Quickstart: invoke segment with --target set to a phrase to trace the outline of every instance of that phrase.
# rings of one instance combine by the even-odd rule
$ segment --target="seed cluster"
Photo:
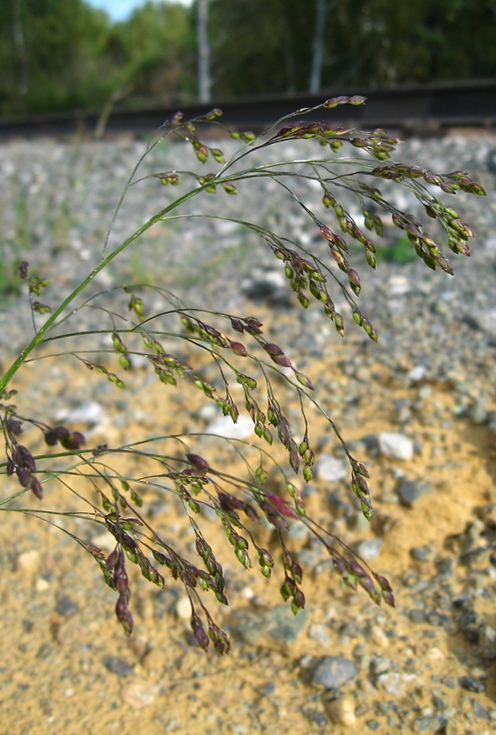
[[[128,563],[136,566],[146,580],[163,588],[167,576],[183,585],[191,606],[191,629],[196,643],[206,651],[211,642],[219,655],[230,651],[229,635],[216,624],[204,602],[209,592],[221,605],[228,605],[225,572],[201,528],[205,510],[216,516],[238,563],[249,570],[255,557],[262,576],[270,578],[278,562],[256,539],[262,517],[272,526],[281,551],[282,582],[279,592],[295,614],[305,606],[302,568],[288,546],[287,533],[292,523],[301,523],[327,550],[337,575],[351,588],[361,587],[376,604],[395,605],[389,581],[377,573],[346,544],[307,515],[302,491],[282,472],[284,483],[280,493],[268,488],[268,465],[272,459],[269,449],[276,440],[283,447],[296,482],[310,483],[316,456],[306,406],[319,409],[342,444],[350,466],[350,486],[369,521],[373,512],[367,467],[351,455],[333,422],[315,400],[312,380],[295,366],[284,348],[264,334],[264,326],[258,318],[188,308],[174,300],[156,284],[151,291],[167,303],[159,313],[146,301],[146,288],[124,287],[128,313],[121,315],[100,307],[110,325],[97,333],[107,335],[116,371],[73,350],[69,354],[122,390],[127,387],[118,372],[132,373],[134,356],[141,356],[166,388],[182,382],[201,393],[235,424],[244,410],[251,419],[255,436],[262,439],[258,462],[246,459],[246,477],[233,477],[190,448],[192,437],[170,436],[173,452],[143,440],[142,446],[84,448],[85,436],[64,426],[51,427],[35,419],[19,416],[8,383],[32,352],[52,339],[51,329],[63,327],[68,298],[56,309],[36,300],[50,284],[48,280],[29,273],[28,262],[20,263],[19,274],[27,289],[36,336],[0,383],[0,426],[5,442],[4,474],[16,477],[21,489],[16,496],[30,490],[41,501],[44,482],[51,477],[50,470],[39,470],[50,459],[34,453],[19,440],[27,423],[41,431],[54,461],[70,456],[75,473],[84,476],[99,499],[96,503],[71,489],[70,471],[54,473],[61,486],[89,504],[91,519],[106,528],[116,543],[110,554],[73,536],[99,565],[105,581],[117,594],[115,614],[127,635],[133,631]],[[237,194],[243,185],[265,177],[281,187],[305,212],[314,241],[325,239],[327,259],[308,246],[254,222],[241,222],[273,253],[300,305],[307,310],[314,300],[343,336],[344,316],[336,310],[335,288],[348,304],[354,321],[374,342],[378,337],[374,326],[358,306],[362,279],[352,263],[351,247],[358,245],[369,267],[377,268],[375,238],[383,236],[385,214],[407,237],[418,257],[430,268],[453,273],[453,267],[421,219],[394,206],[376,184],[403,186],[423,205],[427,220],[441,223],[451,252],[468,256],[472,229],[433,192],[450,195],[462,192],[483,196],[485,190],[464,171],[441,174],[389,160],[400,140],[380,129],[364,132],[306,119],[341,105],[362,105],[365,98],[340,96],[287,116],[263,136],[227,131],[242,147],[227,161],[221,149],[201,141],[197,129],[200,122],[226,129],[217,108],[190,122],[177,113],[146,151],[150,150],[169,134],[189,143],[199,164],[214,166],[209,172],[165,171],[146,177],[177,188],[180,196],[149,220],[147,227],[168,219],[183,202],[200,194]],[[174,496],[181,504],[194,535],[194,561],[182,556],[152,523],[144,511],[147,489]],[[242,168],[251,152],[294,140],[302,147],[310,139],[326,149],[322,156]],[[144,474],[123,477],[112,465],[111,458],[121,451],[135,456]],[[218,378],[209,380],[185,360],[181,347],[206,355]],[[316,207],[300,194],[301,182],[317,184],[323,196]],[[288,397],[281,398],[281,385],[294,393],[301,409],[296,419],[285,406]],[[356,220],[342,202],[341,192],[354,195],[364,224]],[[121,249],[111,252],[72,295],[73,300]],[[242,400],[234,398],[230,386],[233,381],[242,388]],[[179,348],[170,352],[163,347],[173,339]],[[341,157],[343,149],[355,150],[355,158]],[[38,314],[50,315],[41,327],[37,327]],[[119,247],[133,243],[141,231]],[[73,336],[57,333],[57,340]]]

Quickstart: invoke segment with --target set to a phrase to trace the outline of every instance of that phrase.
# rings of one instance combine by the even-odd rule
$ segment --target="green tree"
[[[304,92],[308,90],[346,88],[494,76],[496,70],[496,48],[492,39],[496,15],[496,0],[420,0],[414,3],[399,3],[393,0],[281,0],[209,0],[208,43],[210,58],[211,96],[218,99],[245,95]],[[15,0],[0,4],[0,115],[85,108],[97,109],[126,96],[126,105],[162,104],[169,105],[191,101],[201,94],[196,81],[200,47],[197,43],[198,0],[190,8],[175,2],[148,2],[123,23],[112,24],[107,15],[87,5],[84,0]]]
[[[464,79],[494,75],[496,68],[496,51],[492,37],[496,14],[496,0],[440,0],[436,3],[424,0],[413,3],[399,3],[394,0],[322,0],[304,3],[293,0],[211,0],[211,37],[214,92],[218,97],[254,94],[307,91],[312,71],[315,88],[317,54],[319,83],[322,88],[363,85],[374,86],[411,82]]]
[[[195,97],[195,33],[191,10],[177,3],[148,3],[137,9],[125,23],[112,24],[106,14],[91,7],[82,0],[12,0],[12,4],[1,4],[0,9],[0,63],[3,73],[0,82],[0,114],[13,115],[21,113],[59,111],[77,108],[99,108],[111,99],[127,94],[135,106],[150,102],[168,104],[179,98],[190,100]]]
[[[3,4],[0,8],[0,64],[3,71],[0,83],[0,109],[3,114],[14,114],[20,112],[43,112],[85,106],[92,102],[96,105],[108,94],[108,82],[99,75],[99,61],[101,54],[101,40],[109,25],[107,15],[89,7],[81,0],[15,0],[10,4]]]
[[[109,68],[121,70],[117,83],[129,85],[131,94],[130,100],[134,106],[145,103],[170,104],[177,100],[191,100],[195,95],[195,39],[194,24],[190,10],[177,3],[158,3],[148,2],[135,10],[127,21],[116,24],[109,29],[104,40],[103,47]]]
[[[492,0],[440,0],[435,3],[425,0],[412,3],[398,3],[393,0],[342,0],[332,20],[333,33],[330,44],[343,44],[333,65],[338,79],[347,84],[364,83],[374,85],[384,85],[395,83],[464,79],[494,75],[496,68],[496,53],[492,37],[496,14],[496,3]]]
[[[269,92],[293,92],[307,88],[310,66],[310,56],[314,27],[314,7],[304,6],[296,0],[273,0],[270,4],[260,0],[240,0],[236,2],[229,0],[211,0],[212,72],[215,92],[219,96],[253,94]]]

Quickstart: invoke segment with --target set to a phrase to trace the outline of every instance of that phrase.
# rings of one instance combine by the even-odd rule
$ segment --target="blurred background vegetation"
[[[256,94],[278,94],[394,85],[400,84],[496,77],[496,0],[417,0],[410,2],[387,0],[194,0],[190,6],[167,0],[148,1],[134,11],[125,21],[113,22],[107,14],[80,0],[2,0],[0,7],[0,116],[101,108],[111,102],[123,107],[168,106],[212,98],[218,100]]]

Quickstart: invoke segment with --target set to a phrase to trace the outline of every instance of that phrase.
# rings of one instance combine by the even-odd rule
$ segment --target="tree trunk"
[[[208,0],[198,0],[197,9],[197,39],[198,61],[198,91],[200,102],[209,102],[211,98],[210,50],[208,35]]]
[[[324,37],[326,14],[329,7],[329,0],[316,0],[316,19],[312,47],[312,62],[309,80],[309,93],[319,93],[321,86],[321,82],[324,53]]]
[[[26,45],[22,15],[22,0],[13,0],[13,28],[12,26],[14,45],[16,52],[18,64],[18,89],[22,107],[24,107],[24,101],[28,92],[28,62]]]

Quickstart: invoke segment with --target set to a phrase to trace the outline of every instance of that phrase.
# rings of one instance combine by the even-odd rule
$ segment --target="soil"
[[[181,733],[291,733],[295,735],[410,732],[489,733],[495,723],[474,716],[474,698],[486,713],[494,713],[496,694],[494,662],[483,659],[463,630],[410,620],[412,611],[425,600],[424,609],[443,614],[442,602],[429,591],[440,589],[440,559],[453,558],[453,567],[444,585],[452,599],[466,590],[470,569],[458,562],[467,534],[476,533],[480,508],[495,502],[496,441],[488,426],[453,416],[456,401],[451,386],[438,382],[426,390],[422,411],[412,417],[407,432],[420,440],[412,461],[363,456],[371,472],[376,513],[371,525],[345,515],[334,519],[332,529],[348,542],[381,538],[380,554],[369,565],[389,579],[396,594],[396,609],[374,606],[364,592],[349,590],[323,560],[304,572],[303,587],[307,600],[301,632],[291,640],[274,640],[262,629],[266,613],[282,603],[279,593],[281,568],[267,581],[255,568],[247,572],[237,563],[213,521],[205,518],[205,533],[211,544],[217,544],[229,579],[230,608],[209,601],[215,620],[232,633],[232,652],[226,657],[194,647],[183,589],[169,578],[162,591],[131,573],[134,633],[127,639],[114,616],[115,593],[104,585],[98,565],[71,538],[47,523],[19,512],[3,514],[0,530],[0,596],[2,611],[0,674],[1,735],[77,735]],[[87,433],[90,445],[127,443],[148,435],[195,430],[199,410],[206,400],[152,380],[143,394],[138,387],[146,378],[138,369],[126,396],[109,384],[107,418]],[[384,431],[398,431],[394,406],[403,399],[411,401],[413,389],[379,362],[371,370],[367,399],[345,407],[351,380],[339,368],[347,354],[343,345],[323,360],[304,367],[317,387],[328,388],[335,406],[341,401],[339,428],[350,443]],[[102,380],[75,364],[49,360],[37,384],[37,407],[43,420],[52,421],[64,400],[63,385],[84,399]],[[330,655],[356,661],[357,675],[335,691],[322,690],[312,682],[311,670],[320,657]],[[176,537],[180,549],[191,546],[191,531],[178,503],[150,493],[155,524]],[[419,482],[428,481],[433,488],[408,507],[399,504],[393,487],[400,473]],[[25,496],[18,504],[42,511],[75,507],[62,486],[54,484],[41,503]],[[322,521],[334,513],[326,498],[327,488],[316,480],[317,490],[307,500],[308,514]],[[82,522],[58,517],[58,523],[103,547],[108,541],[99,526],[89,532]],[[336,447],[327,422],[316,414],[311,425],[316,445]],[[20,413],[29,413],[30,405],[23,405],[23,388],[32,399],[36,366],[26,368],[18,384]],[[477,613],[486,624],[496,627],[494,600],[474,593]],[[234,452],[215,449],[214,458],[229,473],[245,472]],[[463,676],[485,682],[484,690],[474,694],[458,685]],[[244,626],[256,624],[261,621],[255,645],[242,638]],[[35,429],[26,434],[26,444],[41,452]],[[133,460],[120,459],[119,470],[123,474],[136,468]],[[413,559],[411,550],[426,547],[430,550],[424,559]],[[447,722],[429,725],[443,709]],[[297,534],[287,542],[298,552]],[[271,544],[271,534],[264,528],[261,535]],[[345,499],[352,492],[343,487],[339,491]]]

